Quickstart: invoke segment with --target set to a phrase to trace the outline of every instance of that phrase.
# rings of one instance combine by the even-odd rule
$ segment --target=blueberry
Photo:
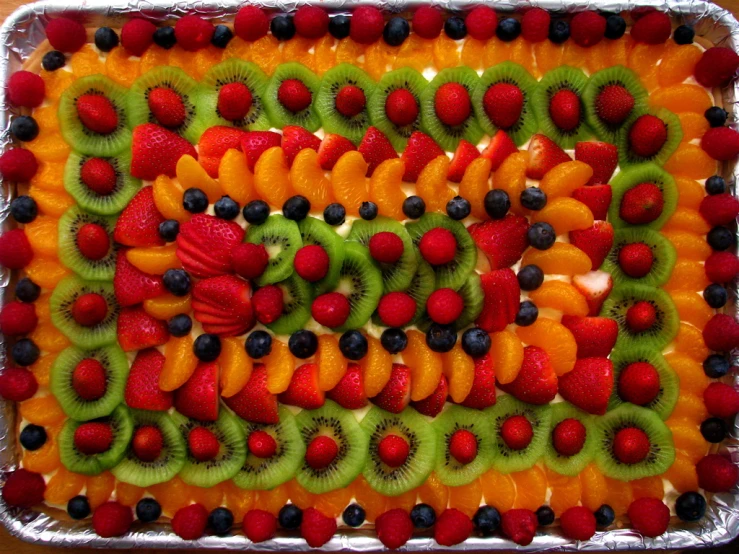
[[[229,535],[234,523],[234,517],[232,512],[228,508],[220,507],[212,510],[208,517],[208,526],[216,536],[225,536]]]
[[[171,219],[163,221],[159,226],[158,229],[160,237],[167,242],[173,242],[176,238],[179,233],[179,221]]]
[[[332,36],[338,39],[342,39],[348,37],[350,33],[350,26],[351,18],[346,15],[337,15],[329,19],[329,31]]]
[[[549,223],[543,222],[533,224],[528,230],[527,233],[528,240],[531,246],[539,250],[548,250],[554,243],[556,238],[556,234],[553,228]]]
[[[427,529],[433,526],[436,521],[436,514],[434,508],[427,504],[423,503],[422,504],[418,504],[413,507],[410,513],[410,517],[415,528],[420,529]]]
[[[265,331],[258,330],[251,333],[247,338],[245,344],[245,349],[247,353],[251,358],[256,359],[262,358],[271,352],[272,338],[270,334]]]
[[[462,335],[462,348],[469,356],[478,357],[485,355],[490,350],[491,344],[491,340],[489,334],[479,327],[473,327],[466,330]]]
[[[342,225],[345,221],[346,211],[343,205],[339,203],[332,203],[325,208],[323,213],[324,221],[328,224],[332,226],[337,226]]]
[[[311,207],[310,203],[307,198],[301,195],[296,195],[287,199],[283,205],[282,209],[284,217],[296,221],[301,221],[307,217]]]
[[[723,126],[726,122],[728,114],[725,110],[717,106],[713,106],[704,111],[704,116],[709,123],[710,127],[719,127]]]
[[[479,507],[473,517],[473,522],[478,532],[484,537],[492,536],[499,527],[501,522],[501,517],[499,511],[495,508],[488,505]]]
[[[721,285],[715,283],[708,286],[703,292],[703,296],[706,302],[711,308],[718,309],[724,306],[728,300],[728,294],[726,289]]]
[[[383,32],[384,41],[391,46],[399,46],[408,38],[410,31],[410,26],[407,20],[401,17],[392,17],[385,26]]]
[[[402,206],[403,213],[410,219],[418,219],[424,215],[426,207],[425,202],[421,197],[413,195],[415,196],[410,196],[405,199]]]
[[[500,21],[496,29],[496,35],[501,41],[508,42],[515,40],[521,34],[521,24],[516,18],[505,18]]]
[[[21,444],[26,450],[33,451],[37,450],[45,444],[47,439],[47,433],[43,427],[33,424],[29,424],[24,427],[20,434],[19,440]]]
[[[552,20],[549,29],[549,40],[556,44],[561,44],[568,40],[570,36],[570,29],[569,24],[566,20],[559,19],[557,20]]]
[[[520,269],[517,275],[518,282],[521,289],[525,291],[532,291],[537,289],[542,285],[544,277],[543,271],[537,266],[533,264],[529,264]]]
[[[164,287],[173,295],[181,297],[186,295],[190,290],[191,282],[189,274],[185,270],[179,269],[169,269],[164,273],[163,280]]]
[[[519,326],[528,326],[533,324],[538,319],[538,307],[532,302],[527,300],[520,303],[519,310],[515,318],[515,323]]]
[[[208,206],[208,199],[205,193],[201,189],[195,188],[189,188],[184,192],[183,199],[183,207],[189,212],[195,214],[205,212]]]
[[[699,493],[690,491],[682,494],[677,499],[675,503],[675,511],[677,516],[682,520],[688,522],[694,522],[699,520],[705,515],[706,505],[706,499]]]
[[[14,117],[11,124],[11,132],[16,139],[20,141],[27,142],[34,140],[39,135],[39,128],[37,122],[33,117],[25,115]]]
[[[408,341],[406,333],[402,329],[396,328],[389,328],[384,330],[381,336],[381,344],[385,350],[392,354],[396,354],[403,351],[407,346]]]
[[[198,336],[194,341],[193,350],[196,357],[200,360],[206,362],[210,362],[216,360],[220,354],[221,350],[221,342],[218,335],[205,333]]]
[[[270,29],[275,38],[281,41],[287,41],[294,37],[296,30],[292,16],[280,15],[271,20]]]
[[[721,442],[726,438],[727,432],[727,427],[725,421],[719,418],[708,418],[700,424],[700,432],[706,441],[716,444]]]
[[[170,26],[164,26],[156,29],[156,30],[153,34],[153,39],[154,43],[163,48],[168,50],[175,46],[177,42],[175,34],[174,27]]]
[[[458,221],[463,219],[469,216],[471,211],[471,206],[468,200],[460,196],[456,196],[447,202],[446,209],[449,217]]]
[[[59,51],[54,50],[47,53],[43,56],[42,61],[42,66],[44,70],[49,71],[54,71],[60,69],[66,65],[66,59],[63,53]]]
[[[11,357],[14,363],[19,366],[29,366],[36,362],[40,354],[39,348],[34,341],[28,338],[23,338],[16,342],[11,349]]]
[[[151,498],[142,498],[136,505],[136,515],[139,520],[144,523],[148,523],[156,521],[161,515],[161,507],[155,499]]]
[[[493,219],[503,219],[511,206],[509,195],[505,191],[498,189],[494,189],[488,192],[487,192],[484,198],[484,207],[488,215]]]
[[[189,315],[182,313],[171,318],[168,323],[168,329],[170,334],[175,337],[182,337],[188,335],[192,329],[192,320]]]
[[[466,25],[462,17],[453,16],[447,19],[444,25],[444,33],[450,38],[454,40],[462,40],[467,34]]]
[[[360,206],[359,211],[359,215],[365,220],[369,221],[373,220],[377,217],[378,213],[378,206],[374,202],[368,201],[364,201]]]
[[[704,373],[710,378],[720,378],[726,375],[730,371],[731,367],[730,361],[720,354],[711,354],[703,362]]]
[[[217,217],[226,220],[232,220],[238,216],[240,211],[239,204],[228,196],[222,196],[214,205],[214,212]]]
[[[109,52],[119,44],[119,36],[114,30],[108,27],[101,27],[96,30],[94,37],[95,46],[103,52]]]
[[[674,42],[680,45],[690,44],[694,42],[693,41],[695,33],[692,27],[685,25],[681,25],[674,30],[673,37]]]
[[[229,27],[225,25],[216,25],[213,34],[211,38],[211,44],[220,49],[225,49],[233,37],[233,33]]]
[[[288,344],[290,352],[297,358],[302,359],[306,359],[312,356],[317,351],[318,341],[316,334],[309,330],[303,329],[292,334],[289,339]]]
[[[15,198],[10,205],[10,212],[14,219],[19,223],[29,223],[36,219],[38,212],[37,204],[33,198],[29,196],[22,195]]]
[[[615,513],[612,507],[607,504],[602,504],[594,513],[596,522],[599,527],[607,527],[611,525],[615,520]]]
[[[368,348],[368,343],[366,337],[356,330],[350,330],[343,333],[339,341],[339,347],[343,355],[348,359],[354,361],[360,360],[367,354]]]
[[[293,504],[285,504],[280,510],[278,516],[278,520],[281,527],[285,529],[298,529],[302,522],[302,518],[303,514],[300,508]]]
[[[707,236],[707,241],[713,250],[720,251],[726,250],[733,246],[735,242],[735,237],[733,232],[728,228],[721,226],[717,226],[710,230]]]
[[[725,181],[720,175],[715,175],[710,177],[706,180],[705,185],[706,192],[710,195],[714,195],[721,194],[727,192],[728,188]]]
[[[360,505],[353,503],[346,507],[342,514],[342,518],[345,524],[351,527],[360,527],[364,522],[366,517],[365,510]]]
[[[70,517],[75,520],[82,520],[89,516],[91,512],[91,508],[86,496],[79,495],[70,499],[67,504],[67,511]]]
[[[454,346],[457,340],[457,335],[452,325],[444,325],[433,322],[426,334],[426,342],[430,349],[435,352],[442,353],[449,352]]]
[[[523,207],[531,210],[538,211],[544,208],[547,203],[547,196],[545,192],[536,187],[528,187],[521,192],[520,201]]]
[[[604,35],[607,38],[613,40],[621,38],[625,34],[626,24],[624,18],[619,15],[609,15],[606,20],[606,27]]]
[[[255,200],[248,203],[243,209],[243,214],[244,218],[249,224],[256,225],[262,224],[266,220],[270,213],[270,209],[268,204],[262,200]]]
[[[555,516],[554,511],[548,506],[542,506],[536,510],[536,515],[539,526],[546,526],[550,525],[554,522]]]
[[[28,277],[24,277],[17,282],[15,290],[15,294],[17,299],[23,302],[33,302],[39,298],[41,290],[40,286],[35,283]]]

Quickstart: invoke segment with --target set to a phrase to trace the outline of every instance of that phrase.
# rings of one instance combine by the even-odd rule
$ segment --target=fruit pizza
[[[16,192],[9,208],[14,226],[0,236],[0,264],[14,273],[0,316],[9,357],[0,377],[0,396],[17,404],[18,467],[5,478],[1,499],[14,510],[39,508],[62,520],[84,520],[100,538],[123,536],[159,520],[186,542],[208,535],[243,535],[244,544],[300,535],[314,549],[362,527],[390,550],[427,536],[442,548],[495,534],[523,546],[545,532],[584,542],[619,526],[652,538],[708,516],[714,494],[736,490],[738,470],[722,448],[739,408],[729,355],[739,344],[739,325],[732,314],[738,202],[724,177],[739,153],[739,134],[727,124],[722,92],[738,71],[739,56],[731,49],[711,45],[690,27],[653,8],[620,14],[586,11],[557,17],[538,7],[503,15],[484,5],[454,13],[427,6],[394,15],[367,5],[336,14],[310,4],[283,14],[248,5],[221,21],[188,14],[167,25],[138,16],[115,28],[90,28],[70,17],[49,20],[45,40],[6,85],[14,144],[0,158],[2,181]]]

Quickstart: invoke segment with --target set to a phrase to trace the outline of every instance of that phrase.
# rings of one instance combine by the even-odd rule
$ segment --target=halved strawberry
[[[547,353],[542,348],[534,346],[527,346],[524,350],[524,357],[522,365],[516,378],[513,382],[506,384],[497,384],[501,389],[526,403],[538,405],[548,404],[556,396],[558,389],[558,380]]]
[[[159,320],[151,316],[140,306],[122,308],[118,318],[117,327],[118,342],[121,348],[127,352],[163,345],[169,340],[169,333],[166,321]]]
[[[476,146],[465,140],[461,140],[455,152],[449,167],[448,175],[448,179],[453,182],[459,183],[462,179],[465,171],[471,162],[478,157],[480,157],[480,153],[476,147]]]
[[[245,155],[249,169],[253,172],[257,161],[263,152],[272,147],[280,146],[282,138],[281,134],[270,131],[251,131],[243,134],[240,142],[241,148]]]
[[[618,151],[616,146],[612,144],[604,142],[578,142],[575,146],[575,159],[583,162],[591,166],[593,170],[593,175],[586,185],[594,185],[604,183],[608,183],[614,172],[618,164]]]
[[[407,182],[415,182],[422,171],[429,162],[445,153],[436,143],[431,137],[419,131],[416,131],[411,134],[406,147],[401,156],[405,164],[405,172],[402,179]]]
[[[281,143],[288,165],[291,166],[296,156],[302,149],[309,148],[318,151],[321,145],[321,140],[315,135],[303,128],[298,126],[284,126]]]
[[[610,185],[606,184],[599,184],[580,187],[574,190],[572,194],[573,198],[583,203],[589,207],[595,220],[601,220],[605,221],[607,217],[607,213],[612,200],[612,189]]]
[[[141,271],[130,263],[126,257],[125,250],[122,250],[117,253],[115,273],[113,281],[114,291],[118,304],[122,307],[132,306],[140,303],[148,299],[156,297],[164,292],[163,282],[161,276],[148,274]]]
[[[520,301],[520,289],[516,275],[510,268],[493,270],[481,276],[481,283],[484,294],[484,302],[482,311],[475,323],[487,332],[495,332],[502,331],[509,324],[513,323],[518,312]]]
[[[614,231],[610,222],[602,221],[595,221],[591,228],[582,230],[574,230],[569,233],[570,243],[585,252],[592,261],[592,269],[598,269],[602,264],[612,247],[614,238]]]
[[[529,152],[529,161],[526,173],[527,177],[534,179],[542,179],[545,174],[554,167],[565,162],[571,161],[570,156],[560,147],[553,141],[544,135],[536,134],[531,137],[528,150]]]
[[[559,377],[559,393],[565,400],[591,414],[602,415],[606,413],[614,385],[613,364],[609,359],[600,357],[578,359],[573,370]]]
[[[114,230],[113,237],[115,241],[126,246],[156,246],[165,244],[159,233],[159,225],[166,220],[156,208],[153,195],[153,187],[148,186],[142,188],[131,200],[119,216]]]
[[[423,400],[411,402],[411,406],[416,409],[419,413],[430,417],[434,417],[439,414],[443,410],[448,394],[448,380],[442,373],[439,384],[432,394]]]
[[[319,386],[319,369],[317,363],[307,363],[298,367],[293,374],[288,389],[279,395],[279,401],[284,404],[295,406],[309,410],[320,408],[325,403],[325,395]]]
[[[398,158],[398,155],[390,141],[380,130],[375,127],[369,127],[361,141],[358,148],[368,166],[367,176],[371,176],[374,171],[383,161]]]
[[[172,177],[176,177],[176,165],[181,156],[188,155],[197,158],[198,154],[193,145],[179,135],[160,126],[150,123],[137,126],[133,131],[131,151],[132,155],[130,170],[131,175],[140,179],[155,180],[158,175],[162,174]]]
[[[327,134],[321,142],[318,152],[318,159],[322,169],[330,171],[341,156],[347,152],[352,151],[357,149],[349,139],[337,134]]]
[[[355,363],[349,363],[346,371],[343,377],[334,388],[327,392],[326,396],[344,408],[350,410],[359,409],[367,405],[368,400],[364,390],[363,373],[361,366]]]
[[[242,390],[235,395],[224,399],[225,404],[241,418],[252,423],[275,424],[279,422],[277,396],[269,392],[266,385],[267,381],[267,372],[264,364],[258,363],[253,366],[251,375],[249,380]]]
[[[193,373],[183,386],[176,390],[174,394],[174,405],[176,410],[183,415],[201,421],[215,421],[218,417],[219,401],[218,378],[218,362],[199,362]]]
[[[218,178],[218,171],[221,159],[229,149],[240,149],[242,139],[247,132],[233,127],[225,126],[215,126],[207,129],[202,135],[198,143],[199,153],[199,161],[201,165],[212,178]]]
[[[496,384],[494,366],[492,358],[489,353],[481,357],[475,358],[474,375],[473,383],[471,391],[461,404],[466,407],[481,410],[496,404]]]
[[[598,315],[602,306],[613,287],[613,280],[611,274],[603,271],[591,271],[585,274],[573,276],[572,283],[585,297],[588,304],[590,317]]]
[[[491,171],[496,171],[507,157],[512,154],[518,152],[516,145],[504,130],[498,130],[480,156],[491,160]]]
[[[176,255],[182,262],[184,268],[194,276],[200,278],[213,277],[231,272],[231,249],[242,242],[244,235],[244,229],[236,223],[228,221],[206,214],[196,214],[187,222],[182,224],[177,239],[177,248]]]
[[[132,408],[159,411],[165,411],[173,406],[173,393],[162,391],[159,387],[159,378],[165,362],[165,356],[153,347],[138,352],[132,364],[126,383],[124,398],[127,405]]]
[[[527,232],[529,227],[527,218],[513,214],[509,214],[498,220],[488,220],[470,225],[468,231],[478,247],[487,255],[491,269],[510,267],[519,260],[528,246]]]
[[[602,357],[608,357],[615,344],[618,333],[618,325],[615,320],[603,317],[584,317],[564,315],[560,322],[572,332],[578,347],[577,352],[577,358]]]
[[[234,336],[243,334],[255,325],[255,317],[250,298],[251,294],[251,287],[248,282],[232,275],[223,275],[198,281],[192,289],[192,305],[195,319],[201,323],[206,333],[212,333],[224,336]]]
[[[401,413],[408,405],[410,400],[411,388],[411,371],[409,367],[403,364],[394,363],[392,367],[391,376],[388,382],[378,395],[373,398],[372,402],[381,408],[392,413]]]

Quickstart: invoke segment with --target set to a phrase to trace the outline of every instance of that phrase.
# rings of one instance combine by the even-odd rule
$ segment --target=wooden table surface
[[[0,554],[56,554],[60,550],[49,547],[28,544],[9,536],[5,529],[0,526]],[[0,22],[4,21],[17,7],[29,3],[22,0],[0,0]],[[729,9],[736,15],[739,13],[739,0],[716,0],[715,3]],[[156,550],[137,550],[136,554],[162,554],[173,551]],[[202,551],[189,551],[181,550],[182,553],[196,552],[200,553]],[[122,551],[119,552],[135,552],[132,550]]]

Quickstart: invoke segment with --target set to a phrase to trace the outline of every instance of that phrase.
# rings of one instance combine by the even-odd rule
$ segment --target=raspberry
[[[277,447],[275,439],[267,432],[260,430],[255,430],[249,434],[247,442],[249,453],[259,458],[264,459],[270,458],[275,454]]]
[[[388,511],[379,516],[375,522],[375,531],[379,540],[389,549],[394,550],[399,548],[405,544],[412,537],[413,529],[413,524],[409,514],[403,509],[397,508]]]
[[[234,270],[237,274],[246,279],[255,279],[263,274],[269,262],[269,255],[263,244],[241,243],[234,247],[231,252],[231,263]]]
[[[302,278],[310,282],[315,282],[325,277],[328,271],[330,260],[324,248],[318,245],[308,245],[299,249],[294,258],[294,265],[296,273]]]
[[[739,411],[739,393],[731,386],[727,384],[718,382],[713,382],[708,386],[704,392],[703,397],[706,408],[711,415],[725,419],[734,417]]]
[[[392,468],[400,467],[405,463],[409,455],[410,447],[407,441],[400,436],[391,434],[384,437],[378,444],[378,454],[381,461],[385,464]]]
[[[483,98],[483,106],[486,113],[496,127],[505,130],[513,126],[520,118],[523,106],[524,98],[522,91],[517,85],[509,83],[499,82],[488,88]]]
[[[334,328],[341,327],[346,321],[350,314],[351,308],[349,301],[345,296],[337,292],[331,292],[317,297],[313,302],[311,308],[312,317],[320,324],[330,328]]]
[[[326,516],[314,508],[308,508],[303,513],[302,521],[300,527],[301,534],[311,548],[319,548],[330,540],[336,532],[337,526],[335,518]]]
[[[618,384],[618,394],[624,401],[643,406],[653,401],[659,393],[661,388],[659,374],[652,364],[645,362],[633,362],[626,367],[620,374]]]
[[[116,187],[117,181],[117,177],[115,169],[109,162],[101,158],[89,158],[82,166],[80,172],[80,177],[83,183],[91,190],[97,194],[104,196],[108,195],[113,192]]]
[[[162,87],[157,87],[150,91],[148,97],[148,105],[154,117],[162,126],[170,128],[178,127],[184,123],[187,116],[184,104],[179,94],[170,88]]]
[[[465,465],[471,463],[477,457],[478,449],[478,442],[476,436],[471,432],[465,429],[461,429],[454,432],[451,437],[449,443],[449,453],[461,464]]]
[[[444,23],[443,17],[441,11],[431,6],[421,6],[414,13],[412,21],[412,30],[423,39],[433,39],[439,36],[443,27]]]
[[[636,100],[626,87],[620,85],[612,84],[604,87],[598,95],[596,102],[596,110],[599,117],[606,122],[615,125],[619,125],[625,121],[632,111]]]
[[[297,113],[307,108],[311,104],[312,98],[311,92],[305,84],[298,79],[286,79],[280,85],[278,89],[278,100],[285,108],[294,113]]]
[[[204,534],[207,524],[209,514],[207,509],[200,504],[191,504],[191,505],[181,508],[176,512],[172,520],[172,529],[179,537],[185,540],[195,540],[199,538]]]
[[[261,288],[254,293],[251,300],[256,319],[261,323],[267,325],[277,320],[282,314],[284,303],[282,289],[275,285],[268,285]]]
[[[733,223],[739,213],[739,201],[732,195],[727,192],[722,194],[705,196],[700,205],[699,210],[704,219],[712,226],[727,225]]]
[[[573,418],[569,418],[562,421],[556,425],[552,433],[552,437],[553,445],[557,453],[563,456],[573,456],[581,451],[584,445],[586,439],[587,431],[584,425],[578,420]]]
[[[33,108],[38,106],[43,102],[45,94],[45,84],[39,75],[26,71],[17,71],[11,75],[8,85],[7,92],[10,103],[16,106]]]
[[[386,100],[385,107],[385,111],[390,121],[399,126],[404,126],[409,125],[417,119],[419,111],[418,103],[414,95],[408,89],[402,88],[398,88],[389,94]]]
[[[263,510],[250,510],[244,516],[242,524],[242,528],[245,535],[252,542],[257,543],[269,540],[274,537],[277,526],[277,520],[273,514]]]
[[[521,32],[524,39],[531,43],[541,42],[547,39],[548,37],[551,18],[549,12],[541,8],[532,8],[525,12],[521,20]]]
[[[732,129],[727,127],[715,127],[706,131],[701,140],[701,147],[708,155],[717,160],[722,161],[731,161],[739,155],[739,133]]]
[[[20,148],[14,148],[7,151],[0,156],[0,175],[2,175],[3,179],[9,182],[24,182],[28,181],[36,174],[38,167],[37,161],[34,154],[28,150]]]
[[[565,536],[574,540],[586,541],[594,536],[596,529],[596,519],[593,513],[585,507],[580,506],[578,507],[571,507],[561,514],[560,519],[560,525]]]
[[[419,243],[419,248],[422,255],[425,260],[433,265],[442,265],[451,262],[456,255],[457,243],[456,239],[450,230],[438,227],[425,232]]]
[[[66,53],[72,53],[78,51],[87,41],[87,35],[85,27],[79,22],[66,18],[58,18],[49,22],[46,28],[47,38],[54,49]]]
[[[670,510],[661,500],[654,498],[644,497],[633,501],[628,508],[627,514],[634,529],[646,537],[656,537],[661,535],[666,531],[669,524],[670,516]]]
[[[175,36],[179,45],[186,51],[196,51],[206,47],[210,44],[211,39],[215,29],[211,23],[195,15],[186,15],[178,20],[175,26]]]
[[[157,459],[160,455],[164,444],[161,430],[157,427],[149,425],[144,425],[136,429],[132,439],[132,448],[135,455],[141,460],[145,462],[152,462]]]
[[[370,6],[360,6],[353,11],[350,26],[350,35],[351,39],[360,44],[371,44],[378,40],[382,35],[384,27],[384,18],[382,13],[378,8]]]
[[[695,67],[694,74],[696,80],[702,85],[709,88],[723,86],[729,83],[733,78],[739,66],[739,56],[731,49],[724,47],[713,47],[704,52]]]
[[[6,304],[0,312],[0,331],[7,336],[16,336],[28,334],[36,327],[38,320],[34,304],[17,301],[13,301]]]
[[[127,51],[135,56],[142,56],[143,54],[153,42],[153,35],[156,30],[156,26],[152,22],[142,19],[137,18],[129,21],[124,24],[121,30],[121,36],[120,38],[121,44]]]
[[[199,462],[205,462],[213,459],[218,455],[220,448],[220,444],[215,434],[207,428],[201,426],[197,426],[190,431],[187,438],[188,442],[188,447],[191,455]]]
[[[472,9],[466,17],[465,22],[468,33],[472,38],[479,40],[487,40],[493,37],[495,34],[498,22],[496,12],[490,7],[481,5]]]
[[[656,309],[652,304],[646,301],[638,301],[627,310],[626,319],[626,323],[629,330],[635,333],[639,333],[650,329],[654,324],[656,320]]]
[[[383,323],[390,327],[402,327],[408,324],[414,318],[417,306],[415,302],[411,296],[404,292],[392,292],[385,295],[381,298],[377,308],[378,314]]]
[[[645,15],[637,20],[631,29],[631,36],[637,42],[649,44],[661,44],[668,40],[672,32],[671,20],[667,14],[655,10]]]
[[[634,278],[641,278],[648,274],[651,270],[653,264],[654,258],[651,248],[644,243],[639,242],[624,245],[619,251],[618,256],[618,263],[623,272],[627,275]]]
[[[533,429],[531,424],[525,416],[521,415],[515,415],[508,418],[501,427],[500,433],[503,440],[508,447],[514,450],[520,450],[526,448],[530,443],[533,437]]]
[[[436,521],[434,529],[434,538],[439,545],[446,546],[451,546],[462,543],[469,537],[473,530],[474,526],[470,518],[460,511],[453,508],[448,508],[443,511]]]
[[[326,11],[316,6],[301,6],[296,12],[293,21],[298,35],[307,38],[315,39],[323,37],[327,33],[329,24],[329,17]]]
[[[96,325],[102,321],[107,314],[107,304],[104,298],[100,294],[94,293],[85,293],[78,297],[74,302],[72,306],[72,314],[74,319],[78,324],[89,327]]]
[[[355,116],[362,112],[366,105],[366,98],[364,93],[361,88],[353,85],[346,85],[341,88],[338,93],[335,100],[335,106],[338,112],[346,117],[350,118]]]
[[[99,454],[107,451],[111,446],[113,439],[113,432],[110,425],[106,423],[94,422],[85,422],[78,426],[74,433],[74,445],[78,450],[84,454],[89,455]]]
[[[100,134],[110,134],[118,127],[118,115],[110,100],[101,95],[95,94],[85,94],[77,99],[76,107],[78,118],[87,129]]]
[[[503,534],[519,545],[526,546],[532,542],[535,534],[538,523],[536,515],[533,511],[525,509],[512,509],[502,514],[501,521],[501,527]]]
[[[719,454],[709,454],[701,459],[696,465],[699,487],[704,489],[709,492],[726,492],[732,489],[736,484],[739,477],[739,471],[736,465],[732,463],[729,459]]]
[[[625,464],[635,464],[640,462],[646,458],[651,447],[649,438],[643,430],[633,427],[627,427],[617,432],[613,440],[613,451],[616,459]]]
[[[25,469],[17,469],[9,475],[2,489],[2,496],[7,505],[22,508],[29,508],[44,501],[44,494],[46,485],[44,479],[40,474],[29,471]]]
[[[606,19],[599,14],[593,11],[585,11],[579,13],[574,16],[570,24],[571,37],[579,46],[586,47],[592,46],[598,43],[603,39],[606,27]]]
[[[659,118],[650,114],[646,114],[641,116],[634,122],[629,130],[629,145],[632,151],[637,155],[643,157],[650,157],[658,153],[667,140],[667,129],[665,123]]]
[[[237,36],[246,41],[255,41],[267,35],[270,23],[266,14],[263,10],[255,6],[244,6],[237,13],[234,20],[234,30]]]
[[[310,467],[316,470],[326,468],[331,464],[338,454],[338,446],[335,440],[328,436],[319,435],[313,439],[306,449],[305,460]]]
[[[377,261],[383,263],[394,263],[398,261],[402,255],[404,250],[404,245],[401,238],[396,234],[391,232],[383,231],[372,236],[369,241],[368,245],[371,256]]]
[[[248,113],[252,106],[253,101],[253,97],[247,86],[240,82],[235,82],[226,84],[220,88],[218,97],[217,108],[220,115],[225,119],[231,121],[238,121],[243,119]]]
[[[462,297],[452,289],[446,288],[435,290],[429,297],[426,304],[427,311],[430,317],[434,322],[445,325],[450,324],[457,320],[464,310],[464,301]]]
[[[38,391],[38,385],[34,376],[31,372],[25,369],[16,367],[7,367],[0,375],[0,397],[10,401],[21,402],[29,399]]]
[[[79,230],[77,234],[77,245],[82,255],[88,259],[95,261],[102,259],[107,255],[110,248],[110,239],[108,234],[104,228],[100,225],[92,223],[85,223]]]
[[[72,373],[72,386],[75,392],[83,399],[89,401],[93,401],[102,397],[106,391],[106,374],[103,365],[97,360],[93,358],[85,358],[78,363]]]
[[[664,205],[664,197],[659,187],[652,183],[641,183],[626,191],[623,197],[619,209],[619,214],[622,219],[633,225],[639,225],[649,223],[656,219],[661,215]]]
[[[133,514],[131,508],[122,505],[117,502],[111,501],[98,506],[95,510],[92,517],[92,524],[95,531],[100,537],[107,538],[121,536],[128,532],[133,521]]]
[[[30,263],[34,255],[30,244],[23,230],[19,229],[14,229],[4,233],[0,237],[0,266],[13,270],[21,269]]]
[[[437,90],[434,99],[436,113],[440,120],[447,125],[452,126],[461,125],[470,116],[472,108],[471,103],[470,96],[466,88],[459,83],[453,82],[442,84]]]
[[[705,272],[709,281],[717,283],[727,283],[733,281],[739,273],[739,258],[731,252],[713,252],[705,262]]]
[[[705,326],[703,330],[703,337],[705,345],[711,350],[719,352],[728,352],[739,346],[739,325],[732,316],[725,314],[715,314]]]

